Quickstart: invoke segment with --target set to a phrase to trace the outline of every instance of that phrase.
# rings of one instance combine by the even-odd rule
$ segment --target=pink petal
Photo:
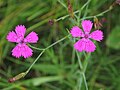
[[[17,58],[21,57],[22,56],[25,58],[27,58],[31,56],[32,56],[32,49],[31,49],[25,44],[18,44],[12,51],[12,55],[16,57]]]
[[[95,31],[90,34],[90,38],[95,39],[93,40],[101,41],[103,38],[103,32],[99,30],[97,30]]]
[[[33,52],[31,48],[30,48],[25,44],[23,44],[22,47],[22,56],[25,58],[31,57],[33,53],[31,52]]]
[[[90,40],[88,39],[86,39],[85,44],[86,42],[85,47],[85,51],[88,52],[94,52],[96,48],[95,44]]]
[[[24,42],[35,43],[37,43],[38,39],[38,37],[36,33],[34,32],[32,32],[28,35],[27,36],[24,40]]]
[[[71,30],[70,33],[71,33],[73,37],[82,37],[83,36],[83,32],[82,31],[78,26],[74,26]]]
[[[17,42],[18,37],[17,36],[15,32],[14,31],[10,31],[12,32],[9,32],[7,36],[7,40],[11,42]]]
[[[25,26],[23,25],[20,25],[16,26],[15,30],[18,37],[20,38],[24,38],[24,37],[26,30]]]
[[[80,40],[75,43],[74,46],[75,49],[80,52],[84,51],[85,47],[85,45],[84,38]]]
[[[92,41],[88,39],[83,38],[83,39],[80,40],[75,43],[74,46],[75,49],[80,52],[84,51],[89,52],[93,52],[94,51],[96,47]]]
[[[16,48],[13,48],[12,53],[12,55],[16,57],[17,58],[21,57],[22,54],[21,49],[21,47],[22,49],[21,44],[19,44],[14,47]]]
[[[91,30],[93,25],[93,23],[89,20],[83,20],[82,23],[82,25],[84,32],[88,34]]]

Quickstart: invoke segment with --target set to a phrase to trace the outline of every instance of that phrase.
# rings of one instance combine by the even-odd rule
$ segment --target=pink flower
[[[16,25],[15,32],[13,31],[9,32],[7,36],[7,40],[10,42],[16,42],[17,44],[13,50],[12,51],[12,55],[16,57],[17,58],[21,57],[22,56],[25,58],[27,58],[31,56],[32,56],[33,52],[32,54],[33,50],[26,45],[28,43],[37,43],[38,39],[38,37],[36,33],[34,32],[32,32],[29,34],[24,38],[24,37],[26,30],[25,26],[23,25],[18,25],[17,27]]]
[[[117,0],[115,1],[117,5],[118,3],[120,6],[120,0]]]
[[[77,51],[82,52],[83,51],[90,52],[94,52],[94,51],[96,48],[95,44],[90,40],[90,38],[96,40],[97,41],[101,41],[103,38],[103,32],[100,30],[96,30],[91,33],[90,32],[92,28],[93,24],[90,20],[83,20],[82,23],[82,27],[84,31],[85,32],[81,31],[83,30],[81,29],[77,26],[74,26],[71,30],[70,32],[73,37],[77,37],[81,38],[81,39],[77,41],[74,45],[74,47]]]

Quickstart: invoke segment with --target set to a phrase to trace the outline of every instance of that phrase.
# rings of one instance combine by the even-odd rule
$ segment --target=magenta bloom
[[[99,30],[96,30],[91,33],[90,32],[92,28],[93,24],[90,20],[83,20],[82,23],[82,27],[84,31],[84,33],[78,26],[74,26],[71,30],[70,32],[73,37],[77,37],[81,38],[81,39],[77,41],[74,45],[74,47],[77,51],[81,52],[84,51],[89,52],[93,52],[96,48],[95,44],[90,40],[90,38],[96,40],[97,41],[101,41],[103,38],[103,32]]]
[[[24,38],[24,37],[26,30],[25,26],[23,25],[18,25],[17,27],[16,25],[15,32],[13,31],[9,32],[7,36],[7,40],[10,42],[16,42],[17,43],[16,47],[12,50],[12,55],[16,57],[17,58],[18,58],[22,56],[25,58],[27,58],[31,56],[32,56],[33,52],[32,54],[33,50],[26,45],[28,43],[37,43],[38,39],[38,37],[36,33],[34,32],[32,32],[29,34]]]

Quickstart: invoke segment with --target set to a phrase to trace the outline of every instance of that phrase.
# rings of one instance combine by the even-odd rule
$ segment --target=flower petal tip
[[[81,29],[77,26],[76,26],[72,27],[72,29],[70,31],[71,35],[74,37],[82,37],[83,33]]]
[[[101,42],[99,41],[103,40],[103,32],[100,30],[95,30],[97,31],[93,31],[90,35],[91,38],[95,40]]]
[[[32,43],[37,43],[39,38],[38,39],[38,34],[34,32],[30,32],[32,33],[28,34],[24,40],[25,42]]]
[[[82,23],[83,31],[84,29],[85,33],[89,33],[91,30],[93,25],[92,21],[88,20],[83,20]]]

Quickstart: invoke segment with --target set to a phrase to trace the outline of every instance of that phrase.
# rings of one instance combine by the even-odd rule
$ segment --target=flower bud
[[[118,3],[120,6],[120,0],[117,0],[115,1],[117,5]]]
[[[11,82],[15,82],[15,81],[20,79],[24,77],[26,74],[27,73],[22,73],[18,74],[18,75],[14,77],[9,79],[8,82],[13,83]]]
[[[53,25],[54,24],[54,20],[50,19],[49,21],[49,25]]]
[[[94,25],[95,29],[100,29],[102,26],[101,21],[100,23],[97,17],[94,17]]]
[[[70,0],[66,0],[68,1],[68,11],[71,17],[74,18],[74,15],[71,3],[70,4]]]

